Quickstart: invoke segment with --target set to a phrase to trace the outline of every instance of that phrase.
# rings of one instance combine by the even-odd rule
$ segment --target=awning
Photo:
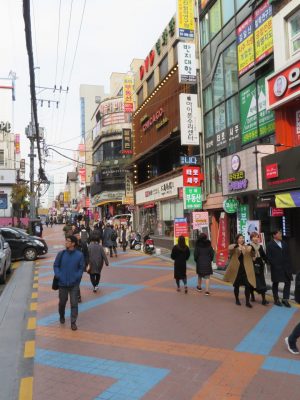
[[[300,191],[292,191],[288,193],[275,194],[275,203],[277,208],[289,208],[300,207]]]
[[[115,200],[113,199],[111,200],[104,200],[92,206],[96,207],[107,204],[108,203],[122,203],[122,199]]]

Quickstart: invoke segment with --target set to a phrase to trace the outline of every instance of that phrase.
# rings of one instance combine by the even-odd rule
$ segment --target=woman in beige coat
[[[231,256],[230,262],[226,272],[224,276],[224,281],[231,282],[233,283],[236,302],[237,305],[241,305],[239,298],[239,290],[240,286],[244,286],[245,290],[246,306],[252,309],[252,305],[250,303],[250,289],[256,287],[256,281],[252,257],[254,256],[254,251],[250,245],[245,245],[244,237],[241,233],[236,236],[235,244],[231,244],[229,247],[229,251]]]

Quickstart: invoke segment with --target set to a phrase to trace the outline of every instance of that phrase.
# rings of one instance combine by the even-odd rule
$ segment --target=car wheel
[[[26,261],[34,261],[37,257],[37,251],[33,248],[28,248],[26,249],[25,249],[24,253],[24,257]]]
[[[6,266],[4,266],[3,274],[0,276],[0,284],[5,284],[6,282],[6,274],[7,276]]]

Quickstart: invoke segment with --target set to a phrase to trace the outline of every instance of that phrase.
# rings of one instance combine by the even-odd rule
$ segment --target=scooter
[[[153,239],[149,238],[145,241],[143,248],[144,252],[144,253],[152,255],[155,251],[154,243]]]
[[[138,232],[134,237],[130,239],[130,249],[139,250],[141,250],[142,243],[141,238],[141,236]]]

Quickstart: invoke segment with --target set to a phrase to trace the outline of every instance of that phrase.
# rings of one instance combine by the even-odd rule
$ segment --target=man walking
[[[266,251],[267,258],[269,262],[271,267],[271,271],[272,289],[274,300],[274,304],[277,306],[282,306],[282,304],[286,307],[291,307],[289,303],[290,292],[291,282],[293,280],[292,273],[292,269],[288,247],[286,243],[282,241],[282,234],[280,230],[276,230],[272,232],[272,240],[267,244]],[[280,282],[284,282],[283,299],[280,303],[278,292],[278,287]]]
[[[78,242],[77,238],[73,235],[70,236],[65,239],[65,245],[66,249],[60,252],[56,257],[54,264],[54,273],[59,282],[59,304],[58,308],[61,324],[65,324],[65,309],[68,298],[70,295],[71,313],[71,329],[75,331],[77,328],[76,322],[78,314],[78,296],[79,286],[85,266],[84,256],[83,256],[82,252],[76,249]]]

